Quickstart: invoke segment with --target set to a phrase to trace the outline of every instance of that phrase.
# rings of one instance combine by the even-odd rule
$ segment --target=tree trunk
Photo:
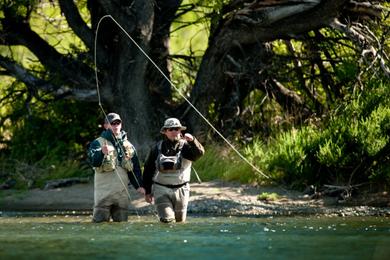
[[[152,101],[150,93],[145,81],[147,77],[146,72],[148,61],[147,57],[140,50],[119,27],[116,23],[110,21],[108,27],[105,27],[104,32],[114,33],[113,38],[103,40],[107,41],[107,51],[111,52],[111,58],[108,63],[102,65],[108,70],[103,72],[103,78],[101,87],[102,98],[107,107],[104,107],[106,113],[112,112],[116,112],[120,114],[123,120],[123,129],[127,131],[129,140],[135,145],[141,159],[144,159],[153,141],[156,134],[156,129],[152,120],[148,119],[154,117],[154,113]],[[153,22],[153,4],[149,1],[136,1],[134,8],[138,12],[135,14],[137,23],[136,25],[121,20],[119,15],[115,19],[127,32],[144,52],[148,53],[152,34]],[[127,28],[134,29],[133,31],[126,30]]]

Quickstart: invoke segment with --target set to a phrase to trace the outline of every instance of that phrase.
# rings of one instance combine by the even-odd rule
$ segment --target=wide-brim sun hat
[[[180,128],[180,130],[185,130],[188,128],[184,126],[183,126],[180,121],[176,118],[169,118],[165,120],[164,124],[160,130],[161,133],[164,133],[165,129],[174,128]]]

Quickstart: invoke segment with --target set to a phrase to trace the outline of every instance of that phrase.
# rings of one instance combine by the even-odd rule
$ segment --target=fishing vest
[[[157,158],[155,164],[156,162],[156,173],[153,178],[153,181],[165,185],[177,185],[185,183],[190,181],[191,167],[192,163],[190,160],[183,158],[181,153],[185,142],[184,140],[180,140],[179,146],[179,150],[177,154],[173,156],[167,156],[162,154],[161,150],[162,144],[162,140],[157,144],[158,152]]]
[[[97,173],[101,173],[110,172],[114,171],[117,166],[119,166],[127,170],[128,171],[132,171],[133,169],[133,165],[131,159],[134,156],[135,152],[134,148],[128,140],[124,140],[123,143],[121,151],[125,154],[124,155],[121,161],[122,162],[119,162],[118,157],[118,155],[115,147],[111,142],[106,139],[102,137],[98,137],[97,140],[102,148],[105,143],[109,148],[110,151],[109,154],[105,155],[102,162],[101,166],[97,167],[94,168]]]

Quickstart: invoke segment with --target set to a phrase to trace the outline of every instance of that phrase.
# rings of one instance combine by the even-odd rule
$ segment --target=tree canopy
[[[97,83],[99,87],[102,104],[106,112],[116,111],[123,117],[125,128],[143,158],[149,146],[158,135],[161,124],[167,117],[174,116],[182,120],[190,130],[204,140],[214,134],[198,112],[203,115],[225,135],[243,142],[257,136],[268,138],[274,131],[309,122],[316,122],[327,116],[343,102],[366,89],[368,82],[375,79],[388,80],[390,75],[389,62],[389,9],[387,1],[335,0],[265,0],[261,1],[233,0],[208,1],[204,0],[155,0],[86,0],[78,1],[56,0],[3,0],[0,4],[0,49],[1,87],[1,144],[4,149],[10,148],[20,129],[20,135],[30,134],[47,123],[65,128],[71,124],[73,131],[49,131],[55,140],[68,143],[70,139],[79,150],[97,130],[96,125],[103,116],[98,106]],[[157,69],[140,49],[146,53],[162,71]],[[198,110],[193,109],[183,97],[190,101]],[[136,42],[139,48],[129,39],[128,34]],[[27,142],[35,136],[22,139]],[[180,46],[186,46],[184,51],[179,50]],[[108,15],[113,18],[101,20]],[[169,77],[170,83],[162,73]]]

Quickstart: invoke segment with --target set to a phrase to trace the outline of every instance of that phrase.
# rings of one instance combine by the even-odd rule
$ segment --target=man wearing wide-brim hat
[[[163,139],[157,142],[151,150],[145,163],[143,177],[143,182],[145,190],[145,200],[150,204],[154,199],[160,221],[165,223],[174,222],[184,222],[186,219],[189,196],[190,186],[189,186],[192,162],[201,157],[204,153],[204,148],[194,136],[188,133],[182,135],[182,131],[187,130],[177,118],[168,118],[160,129]]]

